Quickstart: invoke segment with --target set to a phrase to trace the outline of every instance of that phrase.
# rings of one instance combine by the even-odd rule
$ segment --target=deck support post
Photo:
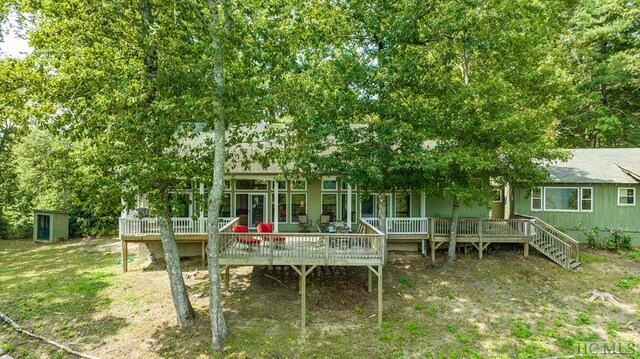
[[[301,327],[304,331],[305,330],[306,324],[306,276],[307,274],[306,269],[306,265],[303,264],[301,267],[301,273],[302,271],[301,280]]]
[[[483,249],[484,251],[483,243],[481,242],[479,242],[479,259],[482,259],[483,257]]]
[[[228,293],[230,290],[230,266],[225,266],[225,289]]]
[[[435,262],[435,253],[436,249],[435,244],[433,240],[430,241],[431,258],[432,262]]]
[[[381,327],[382,325],[382,301],[383,285],[383,281],[382,274],[383,266],[379,264],[378,269],[378,326]]]
[[[206,262],[206,256],[205,245],[205,241],[201,241],[201,266],[205,266]]]
[[[372,291],[372,270],[368,267],[367,266],[368,278],[368,292],[371,293]]]
[[[529,253],[529,243],[527,240],[524,244],[524,257],[528,257]]]
[[[128,270],[128,245],[127,241],[123,240],[121,241],[122,253],[122,257],[121,261],[122,265],[122,270],[125,274]]]

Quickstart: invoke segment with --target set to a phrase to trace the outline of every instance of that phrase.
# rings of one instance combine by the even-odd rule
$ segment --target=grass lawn
[[[392,253],[384,274],[384,320],[382,329],[376,327],[376,293],[366,291],[366,270],[362,268],[316,269],[308,279],[307,330],[302,334],[299,327],[299,299],[296,274],[291,270],[244,267],[232,269],[231,292],[226,294],[224,305],[229,333],[224,357],[323,357],[530,358],[575,354],[580,342],[603,342],[635,345],[635,358],[640,358],[640,258],[637,254],[586,251],[582,259],[584,263],[578,270],[568,271],[533,253],[528,259],[509,247],[502,250],[490,252],[480,261],[475,252],[461,257],[457,263],[427,268],[427,260],[414,253]],[[200,320],[195,328],[181,329],[176,322],[166,274],[159,263],[142,270],[143,259],[137,258],[130,264],[131,272],[122,275],[116,261],[119,257],[119,243],[113,239],[75,240],[58,244],[36,244],[30,241],[0,241],[0,310],[29,330],[82,351],[106,358],[207,358],[209,353],[207,274],[203,267],[186,281]],[[50,346],[24,336],[0,325],[0,346],[17,358],[69,357]],[[586,302],[593,288],[613,294],[620,303]],[[185,272],[194,272],[199,266],[199,259],[183,261]]]

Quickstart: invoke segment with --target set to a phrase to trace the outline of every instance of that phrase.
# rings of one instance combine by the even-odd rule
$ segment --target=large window
[[[532,189],[531,196],[531,209],[534,210],[542,210],[542,187],[535,187]]]
[[[291,183],[291,190],[296,191],[306,191],[307,187],[307,185],[306,180],[292,180]]]
[[[408,193],[401,193],[395,195],[395,207],[394,216],[399,217],[411,217],[411,195]]]
[[[333,179],[323,179],[322,182],[322,190],[325,191],[333,191],[337,190],[337,180]]]
[[[302,214],[307,214],[307,197],[306,193],[291,193],[291,212],[290,217],[291,219],[291,223],[298,223],[298,216]]]
[[[366,218],[369,217],[375,217],[376,200],[377,195],[371,195],[365,199],[361,202],[361,206],[360,217]]]
[[[635,188],[619,188],[618,191],[618,205],[625,206],[635,206]]]
[[[578,187],[546,187],[544,191],[544,196],[545,204],[544,206],[545,210],[568,211],[579,211],[578,202]]]
[[[336,193],[323,193],[321,199],[322,212],[320,213],[323,215],[330,215],[330,221],[332,222],[336,220],[337,208],[337,199],[338,197]]]
[[[593,211],[593,187],[534,187],[531,193],[531,209],[534,211],[540,211],[579,212],[577,211],[589,212]]]

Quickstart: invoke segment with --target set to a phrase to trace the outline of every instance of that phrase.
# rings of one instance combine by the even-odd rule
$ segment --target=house
[[[608,235],[607,228],[619,228],[635,237],[635,243],[640,245],[640,206],[638,202],[640,187],[640,148],[618,148],[606,149],[571,149],[572,156],[568,161],[553,164],[547,168],[551,179],[530,190],[515,188],[512,201],[514,213],[536,217],[560,229],[565,233],[578,240],[585,241],[585,235],[577,228],[580,224],[585,228],[598,228],[602,237]]]

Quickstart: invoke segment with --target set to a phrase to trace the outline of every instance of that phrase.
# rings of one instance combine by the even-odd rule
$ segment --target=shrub
[[[579,313],[576,319],[576,324],[582,325],[580,324],[585,324],[587,325],[592,323],[592,318],[591,320],[590,316],[585,313]]]
[[[0,214],[0,240],[5,239],[9,239],[9,222],[7,218],[1,213]]]
[[[631,244],[634,238],[633,236],[624,233],[622,229],[607,228],[610,233],[606,240],[606,245],[609,250],[631,249],[632,248]]]
[[[604,245],[603,241],[600,240],[599,235],[599,227],[587,228],[585,227],[583,222],[580,222],[575,228],[583,233],[586,237],[589,248],[596,249],[604,249],[605,245]]]
[[[406,278],[400,278],[399,282],[402,284],[406,285],[407,287],[411,288],[416,284],[410,280]]]

